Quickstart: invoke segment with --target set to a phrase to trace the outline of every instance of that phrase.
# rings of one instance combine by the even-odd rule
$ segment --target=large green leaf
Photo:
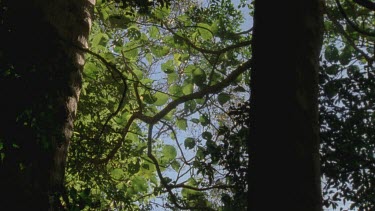
[[[111,175],[113,178],[118,180],[122,178],[124,174],[124,171],[122,169],[116,168],[117,169],[113,169],[111,172]]]
[[[168,61],[162,64],[161,66],[161,70],[168,74],[173,73],[175,68],[173,61],[174,60],[168,60]]]
[[[186,130],[187,126],[187,120],[185,119],[178,119],[176,123],[177,127],[182,130]]]
[[[175,147],[171,145],[164,145],[162,149],[161,155],[162,159],[163,160],[167,162],[169,162],[176,158],[177,154],[177,151]]]
[[[154,105],[158,106],[162,106],[163,105],[168,101],[169,97],[167,94],[159,92],[158,91],[155,95],[156,99],[157,99],[154,103]]]

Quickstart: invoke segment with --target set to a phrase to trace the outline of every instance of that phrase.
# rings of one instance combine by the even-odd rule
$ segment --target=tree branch
[[[335,0],[336,3],[340,12],[348,24],[356,31],[364,35],[368,36],[375,37],[375,32],[373,31],[366,31],[360,28],[356,23],[349,19],[349,18],[343,8],[339,0]]]
[[[251,59],[240,65],[232,72],[222,81],[214,85],[206,87],[197,92],[187,95],[185,95],[171,102],[158,113],[152,117],[141,114],[139,114],[138,118],[146,123],[151,124],[155,124],[172,110],[178,106],[178,105],[188,101],[201,98],[208,94],[215,94],[220,92],[221,90],[230,85],[231,82],[235,81],[236,78],[241,74],[250,68],[251,63]]]
[[[346,32],[340,23],[334,18],[333,18],[332,14],[328,11],[326,11],[327,16],[332,22],[339,32],[340,34],[344,36],[348,43],[349,44],[365,58],[369,64],[371,67],[371,65],[374,61],[374,58],[372,58],[369,56],[357,46]]]

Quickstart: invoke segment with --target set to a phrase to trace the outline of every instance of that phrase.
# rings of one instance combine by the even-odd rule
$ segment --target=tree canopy
[[[63,194],[60,200],[66,210],[154,210],[159,208],[165,210],[247,210],[248,188],[249,139],[251,66],[252,58],[252,18],[254,14],[253,1],[241,0],[237,1],[223,0],[197,1],[192,0],[172,1],[149,1],[97,0],[94,9],[94,16],[88,43],[89,48],[71,43],[74,48],[86,53],[81,94],[79,98],[77,118],[74,123],[74,131],[69,150]],[[324,5],[324,43],[320,56],[319,93],[320,154],[323,198],[325,208],[375,210],[375,131],[374,126],[375,94],[374,76],[375,42],[374,19],[375,4],[369,0],[342,1],[338,0],[325,0]],[[33,73],[28,71],[30,56],[21,56],[27,60],[14,65],[0,64],[0,77],[13,81],[21,75]],[[18,144],[5,142],[3,133],[0,137],[0,161],[6,158],[9,147],[18,148]],[[0,49],[0,61],[7,61],[7,52]],[[32,50],[41,51],[35,42]],[[4,42],[8,49],[19,51]],[[10,59],[16,64],[19,57]],[[7,19],[0,12],[0,20]],[[37,30],[43,30],[42,24]],[[46,121],[45,125],[54,124]]]
[[[81,209],[86,206],[91,208],[144,209],[159,206],[181,209],[218,209],[224,207],[246,206],[237,203],[245,198],[244,181],[246,170],[245,137],[236,132],[244,133],[244,123],[233,123],[228,110],[230,105],[245,102],[248,97],[248,73],[250,49],[250,24],[244,32],[240,27],[244,20],[243,15],[237,8],[250,7],[249,3],[243,2],[235,7],[231,1],[214,1],[208,6],[203,6],[193,1],[183,1],[172,3],[167,7],[156,7],[146,15],[112,2],[98,2],[95,7],[96,17],[90,37],[90,48],[85,65],[83,89],[80,99],[78,117],[75,123],[75,130],[69,156],[67,174],[67,207]],[[237,142],[228,142],[228,136],[236,136]]]

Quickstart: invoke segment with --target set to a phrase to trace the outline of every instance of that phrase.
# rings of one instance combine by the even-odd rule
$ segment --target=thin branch
[[[188,165],[189,165],[189,164],[186,159],[182,149],[180,145],[178,140],[177,135],[173,127],[166,122],[164,121],[160,121],[164,124],[171,130],[176,140],[176,145],[177,145],[179,149],[184,163]]]
[[[228,189],[235,188],[235,186],[223,185],[216,185],[208,187],[200,188],[187,185],[186,185],[182,183],[180,184],[172,185],[169,187],[174,188],[184,188],[193,190],[198,191],[205,191],[215,189]]]
[[[224,79],[220,82],[214,85],[206,87],[197,92],[187,95],[185,95],[171,102],[158,113],[152,117],[141,114],[139,115],[139,119],[149,124],[155,124],[172,110],[178,106],[178,105],[188,101],[201,98],[208,94],[214,94],[218,93],[223,89],[228,86],[241,74],[250,68],[251,63],[251,59],[240,65]]]
[[[349,18],[343,8],[340,2],[340,0],[335,0],[336,3],[341,14],[349,25],[356,31],[364,35],[368,36],[375,37],[375,32],[373,31],[365,31],[365,30],[360,28],[356,23],[349,19]]]
[[[172,191],[172,186],[167,183],[162,174],[161,171],[160,167],[157,160],[153,154],[152,153],[152,135],[153,125],[155,124],[149,124],[148,136],[147,149],[147,154],[154,164],[156,168],[157,173],[161,183],[163,186],[167,191],[170,197],[171,202],[178,208],[181,210],[193,210],[195,209],[212,210],[208,207],[198,207],[184,206],[180,205],[176,196]]]
[[[345,31],[341,24],[334,18],[333,18],[332,14],[328,11],[326,11],[327,16],[332,22],[339,32],[341,34],[344,36],[348,43],[349,44],[365,58],[369,64],[371,67],[371,65],[374,61],[374,58],[372,58],[369,56],[356,45],[355,44],[348,34]]]
[[[97,157],[99,156],[99,155],[91,160],[89,161],[95,164],[102,164],[106,163],[113,158],[122,145],[128,132],[131,125],[136,118],[136,114],[138,113],[134,113],[129,119],[126,125],[123,130],[123,134],[121,138],[117,141],[114,148],[110,151],[106,157],[101,159]]]
[[[120,77],[122,81],[124,86],[121,98],[116,110],[108,116],[97,138],[96,138],[98,142],[103,134],[106,127],[107,127],[110,120],[119,113],[124,103],[124,102],[126,95],[127,89],[128,89],[126,81],[127,79],[115,65],[107,61],[107,60],[97,53],[94,52],[86,48],[81,47],[76,45],[73,46],[76,47],[76,48],[91,55],[92,55],[97,58],[106,66],[108,70],[112,72],[113,71],[117,73]]]
[[[165,29],[167,30],[175,36],[181,39],[187,43],[190,46],[196,50],[202,53],[214,54],[219,55],[228,51],[241,47],[249,46],[251,44],[251,40],[246,41],[229,46],[226,47],[222,49],[215,50],[211,50],[203,48],[201,48],[195,45],[192,41],[187,38],[180,35],[175,32],[164,23],[163,24]]]

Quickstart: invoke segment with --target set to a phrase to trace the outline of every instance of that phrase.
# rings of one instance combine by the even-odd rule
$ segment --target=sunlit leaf
[[[151,26],[149,29],[149,35],[150,37],[155,39],[158,38],[159,38],[159,29],[155,26]]]
[[[154,103],[154,105],[158,106],[162,106],[163,105],[168,101],[169,97],[167,94],[159,92],[158,91],[155,95],[156,99],[157,99]]]
[[[122,178],[124,174],[124,171],[122,169],[116,168],[117,169],[113,169],[111,172],[111,175],[113,178],[118,180]]]
[[[161,65],[161,70],[168,74],[174,72],[174,65],[173,60],[168,60],[168,61],[162,64]]]
[[[198,23],[198,31],[201,36],[204,40],[208,40],[212,38],[213,37],[211,31],[210,26],[208,24],[204,23]]]
[[[177,127],[182,130],[186,130],[187,126],[187,120],[185,119],[178,119],[176,123]]]
[[[183,94],[187,95],[192,93],[193,91],[193,84],[188,83],[190,84],[185,84],[182,89]]]
[[[168,162],[169,162],[174,159],[175,159],[177,155],[177,151],[175,147],[171,145],[164,145],[162,149],[162,158]]]

